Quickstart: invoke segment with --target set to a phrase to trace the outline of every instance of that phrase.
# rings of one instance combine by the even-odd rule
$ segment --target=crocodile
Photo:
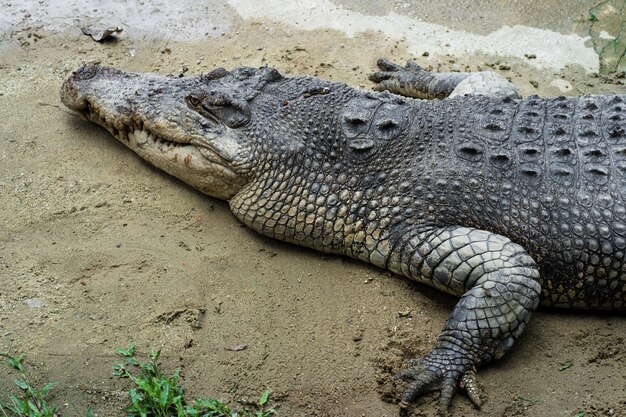
[[[125,72],[114,68],[89,66],[76,70],[60,88],[63,103],[86,119],[102,126],[143,159],[210,196],[227,201],[238,220],[263,235],[322,251],[368,262],[460,298],[431,351],[422,358],[408,360],[394,378],[403,381],[401,407],[406,407],[428,391],[440,391],[439,405],[446,410],[456,392],[464,390],[476,407],[482,402],[477,389],[477,368],[509,352],[538,305],[563,308],[624,310],[626,304],[626,96],[615,95],[521,99],[516,89],[494,73],[430,73],[411,63],[405,67],[380,60],[380,71],[370,77],[380,92],[365,91],[308,76],[285,77],[272,67],[220,69],[199,76],[179,77]]]

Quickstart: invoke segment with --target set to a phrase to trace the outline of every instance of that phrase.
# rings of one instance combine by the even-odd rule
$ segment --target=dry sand
[[[366,77],[380,55],[401,62],[412,56],[406,42],[368,31],[351,38],[334,30],[300,31],[271,21],[231,18],[226,31],[187,42],[136,36],[127,28],[119,41],[100,44],[81,34],[77,26],[58,33],[28,24],[7,27],[0,46],[0,352],[27,352],[27,365],[35,382],[57,381],[52,397],[67,416],[82,416],[90,404],[98,416],[122,416],[129,385],[111,376],[115,347],[125,347],[133,340],[141,352],[161,348],[164,370],[180,369],[189,398],[212,396],[229,401],[257,398],[266,387],[272,390],[271,400],[283,416],[397,416],[397,397],[389,378],[404,358],[422,355],[429,350],[456,300],[375,268],[346,258],[325,255],[264,238],[241,226],[222,202],[207,197],[144,163],[101,129],[79,119],[60,105],[59,86],[73,69],[90,62],[131,70],[196,75],[216,67],[272,65],[285,74],[307,74],[369,88]],[[506,358],[483,369],[479,374],[487,402],[479,412],[462,395],[455,399],[452,410],[456,416],[581,416],[626,415],[626,321],[622,313],[536,312],[525,334]],[[483,55],[449,56],[416,57],[420,63],[441,70],[495,69],[516,83],[525,94],[558,95],[563,87],[568,95],[625,91],[619,80],[605,80],[575,66],[560,70],[535,68],[530,59],[504,58]],[[418,401],[413,416],[435,416],[438,396],[432,394]],[[11,389],[13,376],[0,371],[0,398]],[[248,346],[240,352],[226,349],[241,344]]]

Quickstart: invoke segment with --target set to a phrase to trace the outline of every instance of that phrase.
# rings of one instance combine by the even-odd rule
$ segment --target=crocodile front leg
[[[462,296],[446,323],[433,350],[420,359],[407,361],[408,367],[399,372],[395,378],[409,381],[402,400],[405,406],[427,391],[441,390],[440,403],[443,409],[448,409],[452,397],[458,388],[464,388],[475,405],[480,404],[475,385],[475,372],[478,366],[504,355],[523,331],[532,313],[538,307],[540,294],[539,274],[535,262],[522,247],[502,236],[485,231],[462,227],[446,227],[411,235],[406,235],[398,244],[388,260],[388,266],[392,270],[449,293]]]
[[[396,94],[419,99],[431,99],[470,95],[483,95],[498,98],[510,97],[514,99],[522,97],[519,91],[503,77],[493,72],[488,71],[478,72],[432,72],[425,70],[412,61],[408,61],[405,68],[384,59],[379,59],[377,64],[382,71],[371,74],[368,78],[375,83],[374,89],[380,91],[386,90]]]

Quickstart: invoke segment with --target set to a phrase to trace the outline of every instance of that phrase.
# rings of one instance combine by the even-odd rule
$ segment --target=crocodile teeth
[[[127,142],[129,141],[127,128],[123,126],[118,130],[119,137],[125,141]]]
[[[147,145],[153,146],[163,151],[166,151],[179,146],[179,143],[168,140],[156,135],[145,129],[137,129],[138,122],[134,121],[132,127],[128,127],[124,126],[119,128],[112,125],[108,125],[110,130],[118,137],[138,147],[143,147]],[[139,124],[143,124],[140,121]]]
[[[134,136],[138,146],[143,146],[147,143],[150,138],[150,136],[147,131],[143,130],[137,130],[134,132]]]

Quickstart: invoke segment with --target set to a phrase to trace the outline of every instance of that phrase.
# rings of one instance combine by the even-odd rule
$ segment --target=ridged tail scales
[[[446,410],[458,387],[465,389],[475,405],[481,404],[476,391],[475,371],[478,366],[503,356],[512,346],[515,340],[523,331],[532,313],[539,304],[540,292],[539,273],[534,261],[521,246],[500,235],[476,229],[463,227],[445,227],[405,236],[395,247],[390,256],[388,266],[392,270],[451,294],[462,296],[447,320],[434,348],[422,358],[408,361],[405,367],[395,377],[409,382],[403,396],[403,403],[407,404],[425,392],[433,390],[441,390],[440,405]]]

